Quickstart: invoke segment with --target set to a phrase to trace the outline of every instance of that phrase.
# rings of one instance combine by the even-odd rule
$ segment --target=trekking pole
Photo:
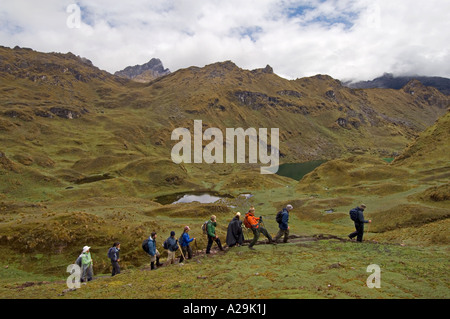
[[[181,247],[179,244],[178,247],[180,251],[182,258],[183,256],[183,261],[185,261],[185,259],[187,263],[187,260],[185,258],[185,257],[181,249]]]
[[[263,220],[263,218],[261,215],[260,222],[261,226],[264,228],[266,228]]]

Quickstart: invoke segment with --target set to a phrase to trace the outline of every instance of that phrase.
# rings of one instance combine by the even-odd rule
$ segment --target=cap
[[[173,231],[171,231],[170,236],[175,236],[175,232]]]
[[[290,204],[289,203],[286,207],[287,210],[292,210],[293,208],[294,207]]]
[[[82,252],[84,253],[88,251],[91,247],[88,246],[84,246]]]
[[[241,213],[240,212],[236,212],[236,216],[239,216],[240,218]]]
[[[189,226],[185,226],[184,228],[185,232],[186,230],[190,230]]]

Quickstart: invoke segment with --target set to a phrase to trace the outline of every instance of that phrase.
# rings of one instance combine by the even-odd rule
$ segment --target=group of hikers
[[[227,230],[226,243],[229,248],[243,245],[244,239],[244,228],[251,230],[253,234],[253,238],[247,247],[254,251],[254,246],[257,242],[261,233],[267,238],[270,244],[277,244],[279,239],[284,236],[283,242],[287,244],[289,236],[289,212],[293,210],[293,206],[289,204],[276,214],[276,219],[279,229],[274,239],[267,230],[264,224],[263,217],[255,217],[255,209],[252,205],[245,215],[243,222],[240,220],[241,213],[237,212],[229,224]],[[179,262],[193,258],[193,252],[190,244],[196,242],[196,238],[189,236],[190,227],[185,225],[182,235],[177,239],[174,231],[171,231],[170,236],[164,241],[163,246],[168,252],[165,264],[160,263],[160,253],[156,247],[157,232],[152,232],[149,238],[142,243],[142,247],[146,253],[150,256],[150,269],[153,270],[161,266],[166,266],[176,262],[176,251],[181,251]],[[371,223],[371,220],[365,220],[363,213],[366,205],[363,204],[350,210],[349,214],[355,226],[355,231],[347,236],[352,240],[355,236],[358,242],[362,242],[364,231],[364,223]],[[91,247],[84,246],[82,252],[75,262],[81,267],[81,282],[91,281],[93,278],[93,262],[89,251]],[[213,214],[202,226],[202,230],[207,236],[208,240],[206,250],[206,254],[210,254],[213,243],[216,242],[219,250],[223,251],[224,249],[220,240],[216,233],[217,219]],[[109,249],[107,254],[112,266],[112,277],[120,273],[119,259],[120,247],[120,242],[114,242],[113,246]]]

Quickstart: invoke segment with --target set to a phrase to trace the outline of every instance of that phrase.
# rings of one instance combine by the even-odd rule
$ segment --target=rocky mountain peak
[[[160,59],[156,58],[152,58],[149,62],[141,65],[129,66],[124,69],[120,71],[115,72],[114,75],[125,78],[141,82],[148,82],[157,78],[171,73],[169,69],[165,68],[164,67]]]

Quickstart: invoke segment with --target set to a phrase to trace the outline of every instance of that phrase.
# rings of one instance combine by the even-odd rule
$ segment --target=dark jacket
[[[235,216],[231,221],[228,226],[227,233],[226,242],[228,246],[232,246],[236,244],[242,245],[244,239],[243,237],[242,226],[242,221],[240,221],[238,216]]]
[[[119,258],[119,254],[120,250],[115,247],[111,247],[111,252],[110,257],[112,258],[110,258],[112,262],[116,262]]]
[[[288,229],[289,213],[285,208],[282,211],[282,220],[280,224],[279,222],[279,228],[282,230],[286,230]]]
[[[358,207],[355,208],[355,209],[357,212],[357,220],[354,222],[359,223],[368,223],[368,220],[365,220],[364,217],[363,213],[364,211],[362,208]]]
[[[177,250],[178,250],[179,246],[178,246],[176,238],[175,238],[171,236],[167,240],[168,246],[168,250],[173,252]]]

